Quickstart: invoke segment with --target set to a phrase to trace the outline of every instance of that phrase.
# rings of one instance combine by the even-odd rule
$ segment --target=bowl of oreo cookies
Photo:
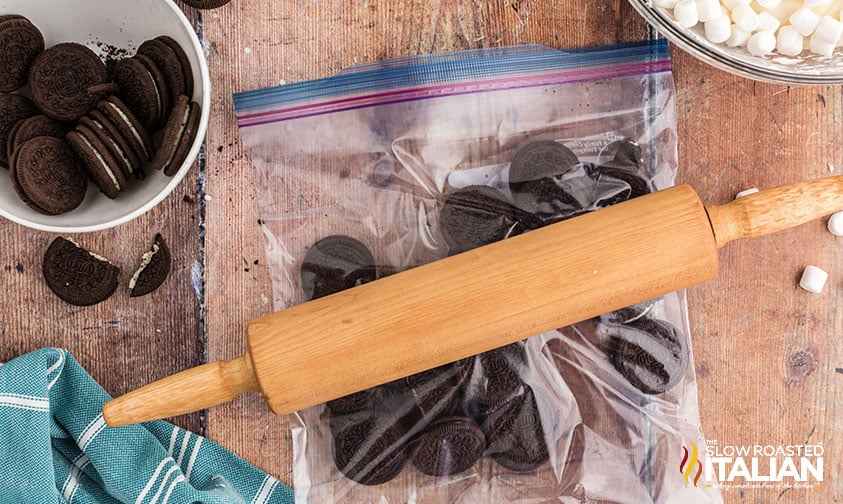
[[[207,129],[210,100],[210,83],[207,65],[195,31],[180,9],[170,0],[118,0],[105,3],[95,0],[0,0],[0,173],[7,172],[0,180],[0,216],[32,228],[65,233],[97,231],[125,223],[148,211],[169,195],[186,175],[198,155]]]

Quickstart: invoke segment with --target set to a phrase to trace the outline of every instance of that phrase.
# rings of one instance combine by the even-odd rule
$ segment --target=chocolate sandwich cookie
[[[43,35],[30,21],[21,16],[3,16],[0,20],[0,93],[10,93],[26,85],[29,70],[34,60],[44,49],[45,45]]]
[[[584,204],[574,193],[574,187],[565,180],[564,176],[580,165],[577,156],[563,144],[548,139],[528,144],[515,154],[510,165],[509,176],[509,186],[517,208],[532,217],[525,221],[525,226],[532,229],[577,215],[583,211]]]
[[[167,36],[160,36],[155,39],[165,44],[172,50],[180,64],[182,70],[182,74],[184,78],[185,90],[184,94],[189,97],[193,97],[194,89],[194,83],[193,72],[189,57],[187,55],[181,46],[173,39]]]
[[[598,193],[604,192],[605,196],[599,196],[594,206],[602,208],[650,193],[652,189],[648,181],[636,173],[636,169],[627,164],[612,160],[589,171],[589,175],[597,182]]]
[[[148,159],[142,159],[136,151],[143,148],[133,147],[132,143],[120,131],[107,117],[98,110],[91,110],[88,115],[80,120],[80,123],[92,128],[96,132],[102,132],[115,146],[116,154],[122,161],[123,157],[128,163],[129,173],[133,174],[147,163]]]
[[[232,0],[185,0],[185,4],[198,9],[215,9],[224,6]]]
[[[637,167],[642,167],[644,163],[643,158],[643,154],[641,146],[634,140],[627,138],[611,143],[607,150],[614,151],[613,157],[614,161],[631,165]]]
[[[481,354],[475,357],[469,375],[463,386],[465,397],[464,409],[481,422],[488,412],[510,402],[518,400],[525,393],[526,385],[518,372],[526,363],[526,356],[522,357],[519,352],[512,351],[509,346],[501,349]]]
[[[63,138],[67,133],[67,127],[44,115],[36,115],[18,122],[9,135],[6,146],[7,154],[10,160],[13,152],[21,145],[29,140],[39,136],[45,136],[57,138]]]
[[[59,237],[51,243],[44,255],[42,269],[43,275],[49,288],[60,298],[66,302],[78,306],[90,306],[106,300],[116,291],[120,270],[102,257],[89,252],[70,240]]]
[[[139,266],[129,281],[130,297],[138,297],[146,295],[152,292],[161,286],[166,279],[171,269],[171,255],[168,247],[164,239],[160,234],[156,234],[153,244],[150,250],[144,253]]]
[[[614,367],[632,385],[645,394],[660,394],[673,388],[683,377],[687,367],[689,358],[689,350],[684,334],[666,321],[644,317],[625,324],[607,326],[606,330],[610,338],[608,354]]]
[[[187,94],[187,89],[185,83],[184,71],[181,62],[173,49],[161,40],[153,39],[144,42],[138,49],[137,53],[146,57],[153,61],[163,75],[170,103],[174,103],[179,96]]]
[[[499,241],[505,238],[519,234],[523,231],[516,215],[516,211],[500,191],[488,186],[476,185],[459,189],[447,195],[439,216],[439,228],[451,255],[457,254]]]
[[[327,406],[333,414],[339,415],[344,414],[354,413],[367,410],[377,410],[382,400],[382,389],[379,387],[373,387],[326,402]]]
[[[166,120],[170,109],[168,93],[163,75],[152,60],[142,55],[137,55],[131,58],[123,59],[116,64],[114,72],[114,82],[120,86],[121,90],[120,94],[129,108],[150,132],[159,129]]]
[[[73,154],[64,141],[51,137],[37,137],[22,144],[14,153],[14,163],[10,170],[10,175],[14,189],[25,203],[36,211],[49,215],[57,215],[66,213],[78,207],[86,196],[87,180],[77,157]]]
[[[111,199],[115,199],[121,191],[125,189],[127,181],[120,168],[119,164],[108,151],[104,144],[100,141],[92,131],[83,125],[79,125],[67,135],[66,139],[74,151],[80,158],[90,178],[105,195]]]
[[[113,159],[116,161],[123,178],[128,182],[131,175],[137,166],[132,163],[130,154],[119,145],[116,139],[111,136],[105,128],[102,122],[94,119],[89,115],[81,118],[79,122],[78,126],[87,128],[104,146]]]
[[[491,413],[483,424],[483,430],[487,436],[489,444],[487,452],[498,464],[512,471],[523,472],[534,470],[549,459],[549,453],[545,437],[540,414],[536,401],[534,391],[528,387],[525,395],[518,401]]]
[[[374,259],[368,248],[356,239],[341,235],[332,235],[319,240],[307,251],[303,260],[300,271],[300,276],[302,288],[308,300],[316,299],[375,280],[376,276],[376,268]]]
[[[115,138],[123,138],[128,143],[130,148],[144,164],[151,160],[155,153],[153,142],[147,130],[140,121],[118,97],[110,96],[97,104],[97,109],[119,133]]]
[[[370,412],[366,415],[362,414],[350,415],[344,425],[339,424],[335,425],[333,444],[333,456],[335,464],[339,471],[352,480],[365,485],[378,485],[388,482],[399,475],[408,457],[408,453],[404,438],[406,432],[402,426],[375,412]]]
[[[29,72],[28,81],[34,102],[43,113],[59,121],[74,121],[78,119],[94,106],[100,97],[101,85],[108,84],[108,77],[104,63],[95,53],[85,46],[74,43],[63,43],[52,47],[43,52],[35,59]]]
[[[155,156],[150,162],[150,166],[157,170],[163,170],[165,175],[170,176],[174,175],[184,162],[191,147],[196,137],[200,116],[200,106],[194,102],[190,102],[187,96],[181,95],[177,100],[164,129],[159,148]]]
[[[514,155],[511,162],[509,172],[509,184],[513,193],[518,193],[529,182],[547,178],[557,177],[569,172],[579,163],[577,156],[568,148],[562,144],[551,140],[542,140],[527,144]]]
[[[462,377],[458,368],[452,364],[442,366],[406,377],[404,381],[415,405],[416,413],[416,421],[423,421],[427,424],[440,416],[450,416],[455,415],[460,404],[460,381]]]
[[[0,95],[0,146],[7,146],[10,134],[18,123],[23,120],[38,114],[38,110],[34,104],[28,99],[20,95],[14,94]],[[7,149],[0,147],[0,166],[8,167],[8,158]]]
[[[457,474],[469,469],[479,460],[486,448],[486,439],[482,430],[471,418],[455,416],[442,418],[435,422],[414,441],[412,460],[415,467],[424,474],[441,477]]]
[[[655,298],[655,299],[629,306],[600,316],[599,319],[602,324],[628,324],[640,319],[648,315],[656,304],[661,298]]]
[[[189,111],[184,127],[181,138],[175,152],[174,156],[170,161],[163,169],[165,176],[174,176],[186,161],[191,150],[198,135],[201,116],[201,107],[195,102],[190,102]]]

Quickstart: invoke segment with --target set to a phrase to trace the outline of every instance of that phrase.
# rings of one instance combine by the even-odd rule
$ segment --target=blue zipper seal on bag
[[[664,38],[602,47],[568,50],[541,50],[541,46],[518,46],[504,50],[475,50],[442,55],[407,58],[390,63],[368,64],[330,77],[234,94],[234,101],[238,124],[242,128],[386,104],[498,90],[563,84],[669,72],[671,68],[667,43]],[[375,66],[370,71],[365,68],[370,65]]]

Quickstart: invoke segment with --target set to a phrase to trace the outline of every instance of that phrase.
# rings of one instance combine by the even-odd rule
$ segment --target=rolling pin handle
[[[239,358],[225,361],[217,361],[186,370],[143,387],[106,403],[103,408],[103,416],[108,426],[115,427],[144,422],[196,411],[221,404],[232,400],[245,392],[260,391],[253,369],[250,355],[247,353]]]
[[[706,207],[713,231],[717,247],[720,248],[730,241],[741,238],[758,237],[793,227],[830,214],[843,209],[843,176],[833,176],[774,188],[739,198],[725,205]]]

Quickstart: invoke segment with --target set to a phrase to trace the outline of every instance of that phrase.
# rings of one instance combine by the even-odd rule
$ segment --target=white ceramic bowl
[[[806,53],[796,57],[785,57],[776,53],[763,57],[754,56],[743,47],[730,48],[724,44],[712,43],[704,37],[702,22],[690,29],[683,28],[665,11],[653,5],[653,0],[629,0],[632,6],[651,24],[670,41],[697,58],[713,66],[740,76],[762,81],[780,84],[831,85],[843,83],[843,57],[839,48],[832,57],[823,57]]]
[[[146,40],[165,34],[177,41],[190,59],[195,84],[193,98],[202,108],[199,130],[185,163],[173,177],[167,177],[161,172],[148,169],[145,181],[134,182],[113,201],[100,193],[94,184],[89,184],[88,192],[82,204],[72,212],[57,216],[47,216],[30,209],[17,196],[5,171],[0,168],[0,215],[28,227],[47,231],[65,233],[89,232],[107,229],[129,221],[148,211],[170,194],[185,176],[199,153],[207,128],[210,108],[210,82],[208,69],[200,43],[191,25],[180,9],[170,0],[0,0],[0,14],[17,14],[26,16],[43,33],[47,47],[63,42],[76,42],[86,45],[99,54],[104,54],[103,44],[129,50],[132,56],[139,45]]]

